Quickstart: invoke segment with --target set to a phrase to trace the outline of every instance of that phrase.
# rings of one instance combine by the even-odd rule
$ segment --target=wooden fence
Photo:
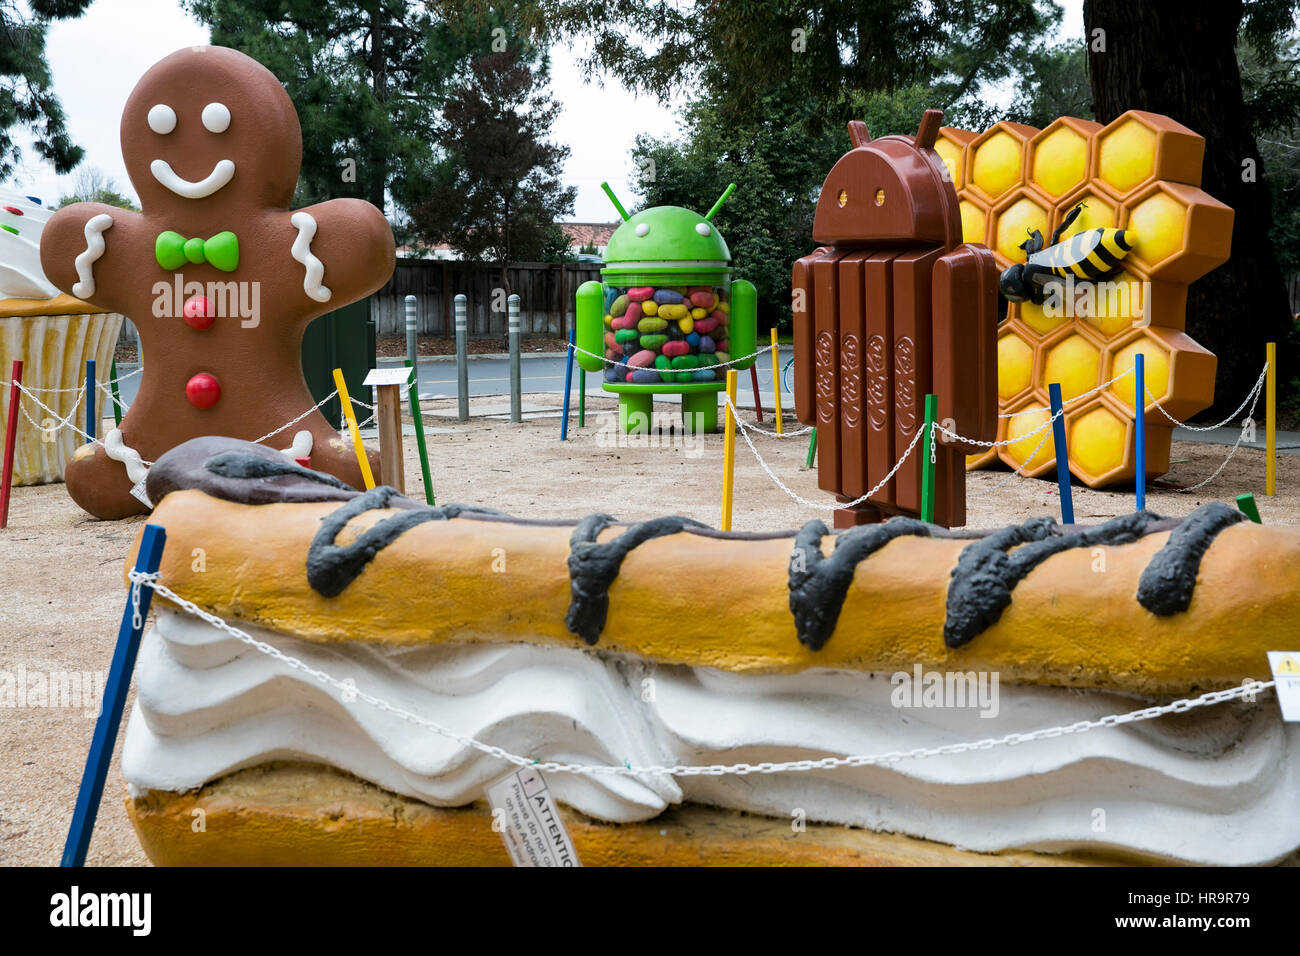
[[[508,290],[503,286],[501,270],[493,264],[446,260],[398,259],[393,278],[372,298],[371,315],[380,336],[405,334],[405,296],[417,296],[420,335],[454,336],[454,296],[462,293],[467,296],[468,333],[472,337],[505,337],[507,330],[506,295],[519,294],[522,335],[547,335],[566,339],[574,320],[574,295],[579,285],[589,280],[599,280],[599,266],[585,263],[517,263],[507,267]]]

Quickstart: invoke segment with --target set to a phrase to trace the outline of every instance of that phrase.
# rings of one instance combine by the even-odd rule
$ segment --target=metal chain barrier
[[[182,597],[160,582],[158,574],[132,570],[128,575],[134,587],[148,586],[159,596],[211,626],[283,664],[341,692],[411,724],[427,729],[469,748],[520,767],[533,767],[542,771],[591,776],[713,776],[786,773],[889,764],[908,759],[922,759],[1023,744],[1139,722],[1237,700],[1255,703],[1258,694],[1275,686],[1275,681],[1248,680],[1239,686],[1211,692],[1165,704],[1044,729],[934,747],[797,761],[703,765],[596,765],[542,761],[515,754],[465,734],[461,734],[360,689],[352,679],[341,680],[258,639]]]

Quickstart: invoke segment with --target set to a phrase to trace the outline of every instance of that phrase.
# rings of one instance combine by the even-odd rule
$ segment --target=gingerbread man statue
[[[378,208],[358,199],[338,199],[290,212],[302,154],[301,130],[293,104],[275,76],[249,56],[223,47],[192,47],[167,56],[144,75],[127,100],[120,124],[124,162],[143,209],[139,214],[96,203],[78,203],[57,211],[45,227],[41,243],[42,268],[54,285],[104,310],[128,315],[139,330],[144,368],[138,393],[119,428],[108,433],[102,445],[86,444],[65,470],[69,494],[90,514],[110,520],[148,511],[138,494],[148,463],[181,442],[197,436],[218,435],[254,440],[293,420],[315,404],[303,377],[300,354],[302,336],[310,320],[380,289],[395,269],[393,231]],[[360,488],[362,474],[353,452],[318,410],[266,442],[293,457],[310,457],[310,466]]]

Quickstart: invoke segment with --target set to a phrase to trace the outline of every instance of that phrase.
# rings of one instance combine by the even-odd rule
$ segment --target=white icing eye
[[[645,223],[640,223],[635,229],[635,234],[639,237],[643,237],[647,235],[649,231],[649,225]]]
[[[170,107],[164,104],[157,104],[150,109],[147,115],[147,121],[150,129],[156,133],[163,135],[169,134],[175,129],[177,122],[175,111]]]
[[[695,228],[698,234],[706,237],[710,235],[710,226],[706,223],[702,222],[697,224]]]
[[[231,120],[230,110],[223,103],[215,102],[205,106],[201,115],[202,123],[207,130],[214,133],[222,133],[229,127]]]

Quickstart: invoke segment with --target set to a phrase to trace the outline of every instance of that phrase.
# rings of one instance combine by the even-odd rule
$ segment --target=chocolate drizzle
[[[798,640],[814,651],[821,649],[833,633],[853,579],[857,565],[891,541],[902,535],[931,536],[934,526],[918,520],[900,517],[880,524],[855,527],[836,536],[833,553],[827,558],[821,554],[821,541],[830,532],[820,520],[809,521],[797,533],[789,567],[789,606],[794,618]]]
[[[951,649],[964,646],[999,620],[1003,612],[1010,604],[1013,590],[1029,573],[1051,556],[1073,548],[1131,543],[1147,533],[1151,524],[1165,520],[1149,511],[1116,517],[1095,527],[1064,529],[1049,517],[1033,518],[1021,525],[1001,529],[967,546],[962,552],[951,574],[944,631],[944,644]]]
[[[360,574],[377,553],[409,529],[426,522],[451,519],[463,515],[502,515],[498,510],[473,506],[450,504],[438,507],[413,507],[384,519],[362,533],[348,545],[341,546],[334,543],[338,535],[351,520],[367,511],[390,508],[394,499],[405,501],[394,488],[379,486],[356,497],[322,519],[321,526],[310,544],[307,560],[307,579],[312,588],[325,597],[335,597],[348,587]]]
[[[579,636],[590,646],[597,643],[606,621],[609,603],[608,590],[618,575],[624,558],[639,545],[651,539],[678,533],[691,528],[707,529],[702,523],[680,516],[663,517],[634,524],[616,538],[599,544],[596,540],[601,531],[617,523],[613,517],[596,513],[581,520],[570,538],[569,569],[570,573],[571,601],[565,620],[568,630]]]
[[[286,476],[293,476],[306,481],[322,484],[347,492],[355,493],[355,489],[330,474],[301,467],[295,463],[256,456],[244,451],[229,451],[218,454],[207,459],[204,466],[211,474],[237,480],[261,480]]]
[[[1174,528],[1164,546],[1153,556],[1140,577],[1136,600],[1148,611],[1159,616],[1167,616],[1186,611],[1190,605],[1201,561],[1210,545],[1221,531],[1245,519],[1244,513],[1217,502],[1212,502],[1200,508]]]

